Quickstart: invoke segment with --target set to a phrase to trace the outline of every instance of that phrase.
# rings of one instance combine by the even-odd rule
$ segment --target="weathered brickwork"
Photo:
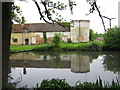
[[[88,42],[89,40],[89,35],[90,25],[90,21],[88,20],[76,20],[72,21],[72,25],[75,27],[71,27],[70,31],[71,29],[71,41],[76,43],[81,42]]]

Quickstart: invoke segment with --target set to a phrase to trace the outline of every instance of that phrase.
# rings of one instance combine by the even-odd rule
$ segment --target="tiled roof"
[[[17,33],[22,32],[23,28],[25,28],[29,30],[29,28],[30,24],[21,25],[19,24],[13,24],[12,32],[15,33],[13,32]]]
[[[28,30],[28,32],[69,32],[70,30],[70,28],[68,27],[65,28],[55,23],[56,24],[42,23],[34,23],[30,24],[26,24],[22,26],[23,25],[18,24],[14,24],[13,27],[12,32],[15,33],[22,32],[23,28],[29,29]]]

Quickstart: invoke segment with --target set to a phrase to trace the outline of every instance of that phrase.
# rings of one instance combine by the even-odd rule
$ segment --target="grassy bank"
[[[21,51],[31,50],[34,51],[81,51],[81,50],[85,51],[98,50],[102,50],[102,49],[104,45],[104,43],[102,42],[89,42],[87,43],[60,43],[58,47],[55,46],[55,44],[47,44],[33,45],[26,45],[12,46],[10,48],[12,52]]]
[[[10,47],[11,52],[12,51],[20,51],[31,50],[37,46],[38,45],[14,45],[16,46],[12,45]]]

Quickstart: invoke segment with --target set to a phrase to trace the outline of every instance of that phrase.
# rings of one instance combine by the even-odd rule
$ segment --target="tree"
[[[45,45],[47,41],[47,39],[46,32],[43,32],[43,37]]]
[[[91,28],[90,30],[89,34],[90,32],[89,36],[89,40],[92,41],[94,40],[94,32]]]
[[[12,4],[11,10],[11,14],[10,12],[11,18],[12,20],[19,23],[20,24],[25,22],[21,22],[25,20],[21,20],[20,17],[22,13],[22,12],[19,6],[13,5]],[[19,16],[18,16],[18,15],[19,15]]]
[[[108,49],[116,50],[120,50],[120,28],[116,27],[113,28],[109,29],[108,29],[106,34],[104,36],[104,41],[106,45],[106,47],[110,48]]]
[[[2,5],[2,72],[3,70],[2,75],[2,79],[3,83],[2,81],[2,86],[4,89],[7,85],[7,81],[8,71],[8,62],[9,58],[10,46],[10,38],[12,27],[12,23],[10,13],[11,13],[12,3],[10,2],[3,2]]]
[[[58,35],[56,32],[53,38],[53,42],[55,45],[55,47],[58,47],[60,43],[61,37],[60,36],[60,32]]]
[[[0,7],[2,7],[2,72],[3,70],[2,75],[2,88],[6,88],[7,87],[8,77],[9,58],[10,50],[10,41],[12,26],[13,22],[12,24],[12,20],[14,20],[18,22],[20,22],[20,19],[16,16],[18,15],[14,13],[15,9],[17,13],[20,13],[20,8],[18,7],[14,7],[12,2],[0,2],[1,3],[3,4],[0,4]]]

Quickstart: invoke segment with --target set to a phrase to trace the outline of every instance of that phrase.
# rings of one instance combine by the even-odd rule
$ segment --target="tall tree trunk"
[[[2,5],[2,88],[6,88],[8,80],[8,64],[9,60],[10,46],[10,37],[11,33],[12,25],[10,14],[11,9],[12,5],[12,2],[3,2]]]

